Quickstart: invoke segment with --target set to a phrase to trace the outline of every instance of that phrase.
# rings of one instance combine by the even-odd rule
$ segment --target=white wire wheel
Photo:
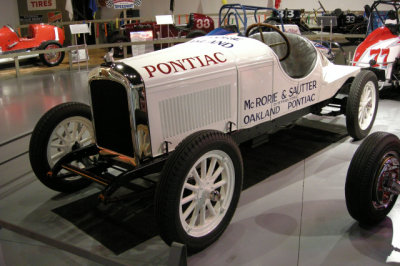
[[[227,227],[234,213],[241,193],[243,174],[243,164],[239,148],[230,136],[221,132],[210,130],[203,130],[189,136],[180,143],[164,165],[160,182],[157,188],[155,202],[156,216],[160,231],[160,235],[168,245],[173,242],[184,243],[190,252],[196,252],[205,248],[215,242]]]
[[[376,75],[371,71],[367,70],[363,70],[355,77],[351,84],[346,106],[346,124],[349,135],[356,140],[362,139],[368,135],[374,123],[378,107],[378,84]]]
[[[38,122],[33,130],[29,146],[29,157],[32,169],[39,180],[48,187],[54,190],[66,193],[77,191],[89,185],[92,181],[82,177],[70,174],[67,177],[67,171],[63,170],[56,176],[49,176],[48,173],[61,158],[73,150],[94,143],[94,132],[91,120],[91,111],[89,106],[85,104],[74,102],[60,104],[54,107],[44,114]],[[80,162],[76,161],[72,164],[79,167],[90,165],[90,158],[86,158]]]
[[[49,163],[50,167],[53,167],[58,160],[73,150],[86,146],[94,142],[94,135],[93,128],[92,124],[90,120],[84,117],[80,116],[75,116],[64,119],[56,126],[51,134],[47,147],[47,159]]]
[[[191,169],[186,177],[181,191],[179,215],[182,226],[188,235],[195,237],[203,237],[216,228],[220,224],[226,213],[232,201],[235,182],[235,172],[233,162],[225,152],[218,150],[208,152],[198,159]]]

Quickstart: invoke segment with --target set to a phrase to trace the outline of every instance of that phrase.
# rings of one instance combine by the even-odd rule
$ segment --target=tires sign
[[[28,11],[47,10],[56,9],[56,0],[29,0],[27,1]]]

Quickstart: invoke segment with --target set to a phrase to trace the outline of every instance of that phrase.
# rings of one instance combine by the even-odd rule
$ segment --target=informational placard
[[[43,15],[23,15],[25,16],[20,16],[20,23],[23,24],[40,23],[44,22],[43,21]]]
[[[316,17],[317,21],[318,26],[319,25],[328,26],[332,25],[333,26],[337,26],[337,17],[335,16],[318,16]]]
[[[174,23],[173,18],[173,16],[171,15],[159,15],[155,16],[156,18],[156,23],[159,25],[169,25]]]
[[[90,31],[88,25],[89,24],[84,23],[82,24],[71,24],[70,27],[71,34],[79,34],[90,33]]]
[[[123,9],[134,8],[134,0],[114,0],[114,9]]]
[[[56,8],[56,0],[27,0],[28,11],[47,10],[57,9]]]
[[[154,40],[153,39],[153,32],[151,31],[139,31],[135,32],[131,32],[130,35],[131,42],[150,41]],[[132,45],[132,55],[134,56],[143,54],[154,51],[154,47],[153,44],[141,44],[137,45]]]
[[[79,49],[77,50],[72,50],[71,53],[72,59],[72,63],[83,62],[87,61],[89,60],[89,56],[86,50],[87,49]]]

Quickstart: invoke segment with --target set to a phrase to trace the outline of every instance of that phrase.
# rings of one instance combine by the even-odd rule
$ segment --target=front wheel
[[[371,225],[377,224],[385,218],[394,205],[398,195],[393,188],[395,182],[400,182],[399,170],[400,154],[400,141],[397,136],[384,132],[375,132],[366,138],[357,150],[352,159],[348,170],[345,187],[345,195],[347,208],[351,216],[362,224]]]
[[[353,81],[351,85],[346,107],[346,124],[348,132],[355,140],[362,139],[368,135],[373,125],[376,115],[378,107],[378,84],[376,75],[371,71],[364,70],[360,72]]]
[[[42,62],[46,65],[50,67],[56,66],[60,64],[63,61],[65,54],[64,52],[50,52],[48,53],[40,54],[39,56]],[[54,41],[50,41],[43,44],[40,48],[40,49],[47,50],[60,48],[62,47],[59,42]]]
[[[217,131],[201,131],[191,135],[178,145],[176,149],[166,163],[162,172],[162,176],[156,192],[156,214],[161,236],[167,244],[177,242],[185,244],[190,252],[194,252],[204,249],[215,241],[227,227],[235,211],[241,193],[243,173],[243,164],[239,148],[230,136]]]
[[[88,179],[81,177],[68,175],[62,171],[55,177],[49,177],[47,174],[62,157],[71,151],[90,144],[94,142],[94,133],[92,124],[90,107],[85,104],[74,102],[64,103],[54,107],[44,114],[33,130],[29,146],[29,156],[32,169],[37,177],[43,184],[52,189],[61,192],[67,193],[79,190],[87,186],[91,183]],[[91,164],[88,160],[81,162],[73,162],[78,166]]]

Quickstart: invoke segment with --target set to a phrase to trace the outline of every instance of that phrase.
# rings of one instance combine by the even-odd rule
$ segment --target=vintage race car
[[[20,37],[16,31],[9,25],[4,26],[0,30],[0,55],[18,52],[25,52],[37,50],[61,48],[65,39],[64,30],[55,26],[43,24],[30,24],[28,28],[28,35],[25,37]],[[64,57],[65,52],[52,52],[50,53],[40,54],[39,57],[44,64],[48,66],[55,66],[61,63]],[[9,62],[15,60],[12,58],[4,58],[0,59],[0,63]],[[32,55],[20,57],[22,59],[39,56],[38,54],[32,53]]]
[[[238,144],[248,141],[257,143],[269,134],[291,124],[299,118],[310,113],[332,115],[345,114],[348,131],[353,138],[360,139],[368,134],[374,122],[378,104],[377,78],[372,71],[363,71],[358,67],[331,64],[313,45],[310,41],[296,34],[285,34],[274,26],[262,23],[249,26],[247,33],[261,29],[251,36],[203,36],[173,47],[103,65],[91,72],[89,79],[90,107],[80,103],[64,103],[48,111],[38,122],[32,134],[29,151],[32,168],[39,180],[51,189],[63,192],[71,192],[84,188],[92,182],[102,184],[105,188],[98,197],[107,203],[116,199],[114,193],[121,187],[128,188],[141,195],[157,184],[155,196],[155,209],[161,237],[169,244],[176,242],[184,243],[190,251],[198,251],[210,245],[221,235],[228,225],[235,211],[242,188],[243,164]],[[161,179],[157,182],[149,174],[161,172]],[[270,27],[274,32],[261,32],[264,27]]]
[[[327,12],[320,1],[318,1],[320,7],[318,10],[323,10],[322,16],[335,17],[337,25],[333,26],[332,30],[334,33],[353,34],[365,34],[368,24],[368,20],[362,15],[357,15],[348,11],[343,11],[339,8],[335,9],[333,12],[329,13]],[[331,32],[330,26],[326,25],[323,30],[327,32]],[[316,19],[317,17],[317,10],[314,9]]]
[[[127,42],[131,42],[131,38],[130,36],[132,32],[143,32],[148,34],[153,40],[164,38],[193,38],[206,35],[210,31],[214,30],[214,20],[210,17],[206,15],[197,13],[191,13],[188,18],[188,23],[179,25],[165,25],[167,24],[159,25],[155,21],[135,22],[122,25],[120,31],[117,31],[111,34],[108,41],[112,43]],[[123,49],[117,46],[114,50],[114,57],[123,57]],[[154,44],[154,49],[156,50],[167,47],[167,45]]]
[[[398,86],[400,77],[400,64],[399,60],[400,54],[400,48],[399,25],[398,11],[400,7],[400,2],[396,1],[379,0],[374,2],[371,7],[367,6],[365,7],[365,11],[369,18],[368,31],[370,33],[362,43],[356,48],[353,59],[352,64],[358,66],[366,68],[369,67],[377,75],[379,82],[379,87],[382,88],[386,86]],[[392,8],[384,18],[377,8],[379,7],[383,7],[383,9]],[[375,16],[380,21],[381,27],[375,28],[373,22]]]
[[[396,135],[385,132],[375,132],[366,138],[357,150],[352,159],[348,170],[345,187],[346,205],[351,216],[361,224],[366,225],[375,225],[384,220],[395,204],[397,198],[400,193],[400,140]]]

